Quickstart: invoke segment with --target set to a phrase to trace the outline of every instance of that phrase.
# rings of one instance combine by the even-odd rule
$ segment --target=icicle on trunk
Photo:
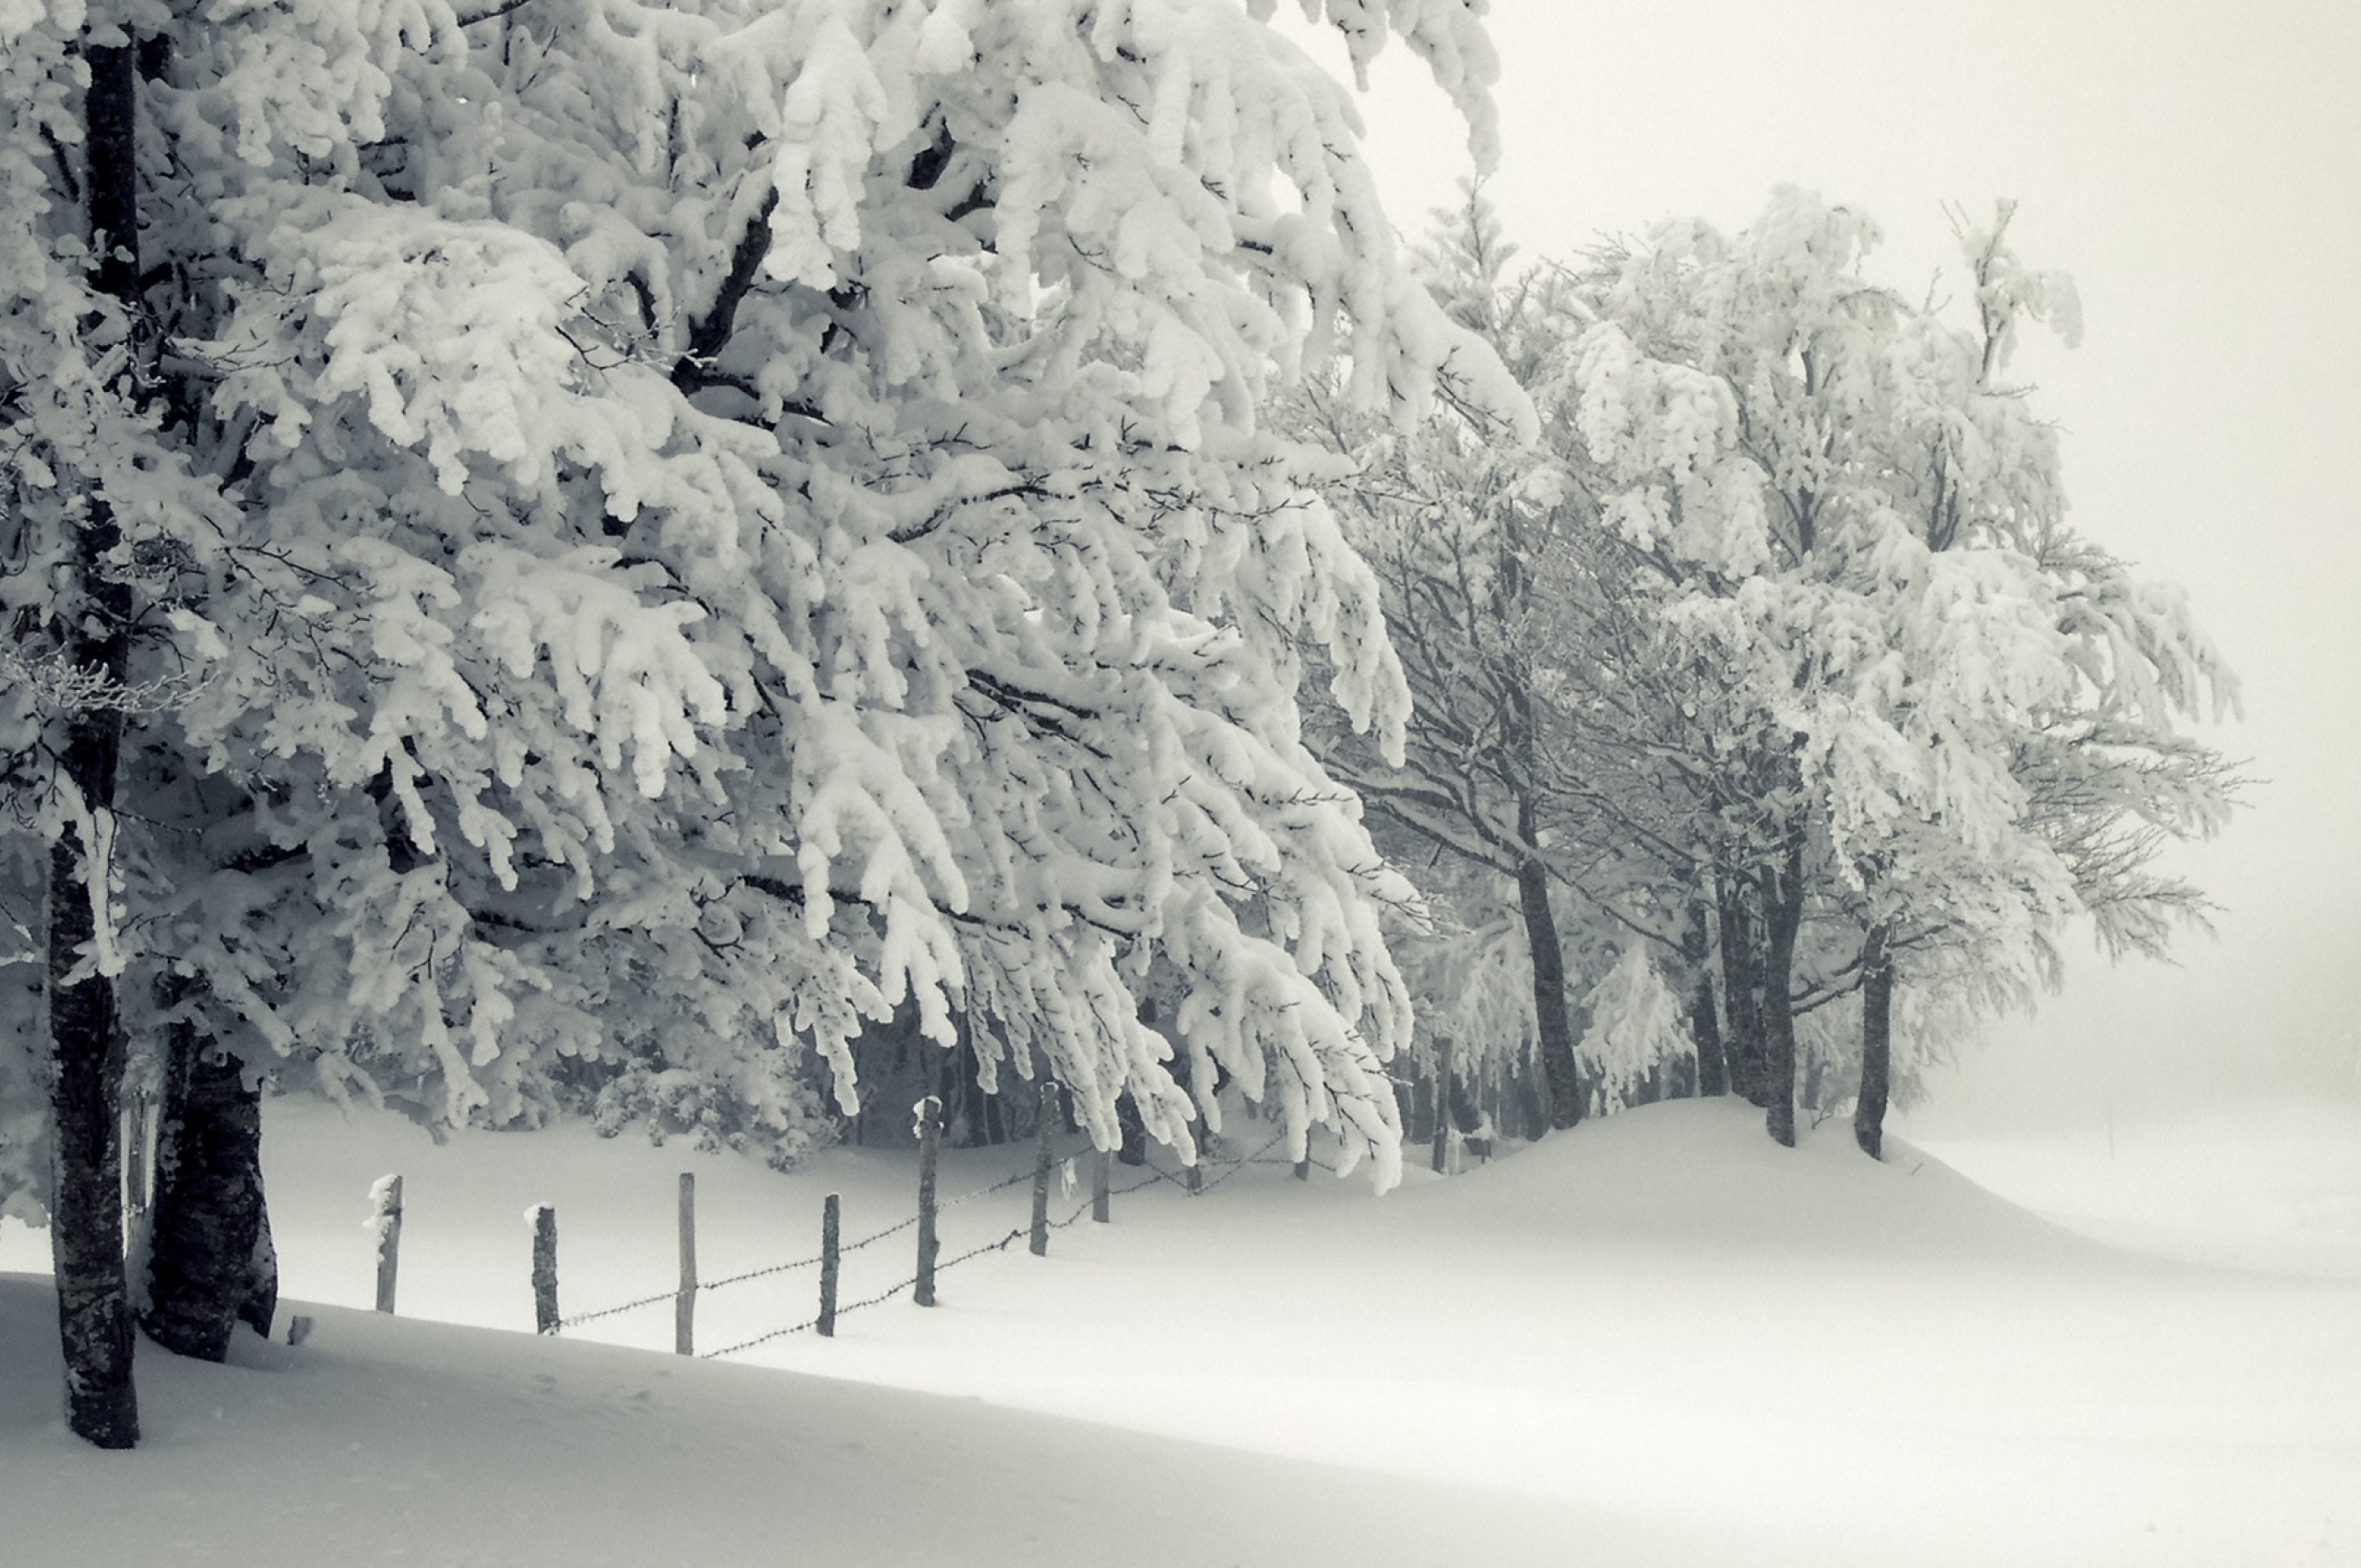
[[[1796,1141],[1796,1046],[1791,984],[1795,952],[1803,910],[1803,833],[1791,828],[1782,865],[1765,869],[1765,957],[1762,982],[1767,1132],[1775,1142],[1791,1148]]]
[[[226,1358],[234,1324],[243,1321],[267,1338],[276,1304],[278,1285],[260,1160],[261,1098],[259,1087],[247,1086],[241,1059],[204,1038],[194,1022],[181,1019],[171,1024],[148,1279],[148,1302],[139,1324],[159,1345],[177,1354],[217,1362]]]
[[[1891,1022],[1893,971],[1885,949],[1886,928],[1881,924],[1872,928],[1863,952],[1863,1012],[1860,1081],[1855,1118],[1856,1141],[1871,1158],[1882,1159],[1882,1121],[1888,1106],[1891,1082]]]

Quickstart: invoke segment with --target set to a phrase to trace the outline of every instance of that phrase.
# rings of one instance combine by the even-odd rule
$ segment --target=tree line
[[[2236,682],[2174,588],[2151,582],[2068,525],[2057,433],[2008,373],[2027,327],[2080,335],[2071,283],[2026,266],[2009,244],[2010,206],[1980,225],[1957,213],[1955,293],[1914,303],[1865,273],[1879,233],[1862,214],[1789,188],[1736,233],[1684,220],[1566,262],[1521,267],[1479,188],[1425,248],[1426,278],[1453,318],[1491,343],[1536,404],[1542,438],[1525,445],[1483,410],[1456,405],[1407,433],[1376,422],[1313,381],[1293,416],[1344,463],[1326,492],[1377,577],[1415,704],[1401,765],[1340,721],[1316,727],[1323,755],[1370,807],[1382,846],[1422,890],[1426,918],[1401,941],[1425,1042],[1537,1071],[1550,1126],[1677,1086],[1762,1105],[1771,1137],[1793,1143],[1799,1090],[1818,1111],[1852,1100],[1858,1140],[1877,1155],[1899,1058],[1905,1084],[1984,1017],[2056,984],[2060,942],[2083,920],[2110,952],[2156,952],[2208,907],[2200,890],[2153,865],[2165,843],[2214,832],[2236,802],[2236,768],[2187,729],[2236,709]]]
[[[1857,994],[1863,1030],[2015,996],[2038,980],[2069,915],[2144,947],[2198,899],[2147,869],[2155,839],[2218,821],[2229,775],[2172,728],[2228,677],[2176,602],[2063,529],[2052,437],[2002,378],[2019,324],[2060,315],[2064,292],[1986,237],[1969,330],[1858,281],[1865,223],[1797,196],[1737,237],[1691,224],[1582,267],[1512,274],[1479,212],[1418,272],[1379,209],[1347,95],[1232,0],[533,0],[465,9],[439,0],[184,14],[141,0],[30,0],[0,11],[0,1205],[50,1222],[72,1430],[104,1447],[136,1442],[132,1335],[219,1360],[238,1320],[267,1325],[276,1287],[258,1156],[265,1077],[444,1124],[530,1125],[569,1109],[799,1155],[860,1111],[862,1069],[919,1039],[960,1053],[963,1095],[1049,1077],[1101,1148],[1155,1137],[1190,1158],[1231,1088],[1392,1182],[1403,1128],[1390,1066],[1438,1031],[1539,1065],[1554,1125],[1658,1080],[1677,1035],[1701,1085],[1750,1093],[1791,1136],[1798,1016]],[[1489,158],[1494,61],[1472,5],[1321,0],[1359,63],[1394,40],[1426,60]],[[123,1255],[121,1106],[142,1088],[162,1102],[159,1191],[145,1252]]]

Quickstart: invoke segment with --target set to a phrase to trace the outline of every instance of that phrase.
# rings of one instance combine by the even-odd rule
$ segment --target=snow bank
[[[1382,1200],[1361,1183],[1252,1165],[1195,1199],[1165,1182],[1117,1198],[1114,1223],[1057,1231],[1047,1259],[991,1252],[944,1274],[937,1311],[896,1300],[719,1364],[584,1340],[669,1345],[669,1310],[623,1314],[558,1342],[530,1338],[528,1202],[555,1204],[568,1313],[670,1287],[676,1172],[699,1173],[700,1258],[711,1278],[809,1251],[824,1194],[843,1193],[848,1240],[908,1215],[908,1155],[836,1149],[799,1174],[561,1128],[540,1134],[460,1134],[438,1148],[411,1126],[274,1103],[267,1155],[290,1297],[320,1325],[298,1348],[245,1341],[228,1370],[141,1358],[150,1443],[132,1456],[101,1456],[63,1435],[45,1284],[0,1280],[0,1489],[13,1561],[134,1561],[169,1546],[188,1562],[765,1563],[1584,1563],[1586,1568],[1841,1568],[2361,1563],[2361,1289],[2347,1279],[2191,1267],[2071,1236],[1907,1147],[1875,1166],[1831,1125],[1780,1151],[1743,1106],[1674,1103],[1608,1118],[1448,1182],[1418,1170]],[[367,1304],[374,1277],[356,1203],[385,1170],[406,1173],[402,1310],[515,1329],[496,1335],[299,1303]],[[810,1315],[808,1271],[700,1297],[699,1343],[717,1344]],[[945,1212],[946,1257],[1023,1222],[1023,1182]],[[956,1195],[1030,1167],[1029,1148],[949,1153],[942,1189]],[[846,1298],[908,1276],[907,1231],[847,1260]],[[40,1236],[0,1233],[0,1266],[38,1266]]]

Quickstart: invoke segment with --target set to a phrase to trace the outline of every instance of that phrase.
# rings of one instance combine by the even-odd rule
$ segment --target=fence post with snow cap
[[[679,1245],[680,1282],[676,1298],[675,1352],[682,1356],[694,1355],[694,1316],[697,1280],[694,1209],[694,1174],[683,1171],[679,1178]]]
[[[526,1218],[533,1227],[531,1280],[535,1302],[536,1333],[552,1336],[559,1332],[560,1317],[558,1300],[556,1225],[553,1206],[539,1203],[528,1210]]]
[[[915,1304],[930,1308],[936,1305],[934,1280],[936,1259],[939,1249],[936,1233],[936,1182],[940,1138],[942,1101],[930,1094],[917,1104],[919,1166],[917,1269],[914,1289]]]
[[[836,1324],[840,1263],[840,1195],[830,1192],[824,1200],[819,1313],[815,1323],[816,1331],[822,1337],[833,1337]]]
[[[1438,1038],[1431,1165],[1434,1173],[1442,1174],[1447,1171],[1451,1118],[1449,1089],[1451,1075],[1452,1042],[1449,1036]]]
[[[363,1226],[375,1233],[376,1284],[375,1311],[389,1314],[395,1313],[396,1290],[403,1206],[403,1178],[398,1174],[389,1174],[379,1178],[371,1190],[372,1214]]]
[[[1029,1249],[1036,1257],[1047,1255],[1049,1186],[1051,1165],[1051,1134],[1056,1108],[1055,1085],[1044,1080],[1038,1096],[1036,1167],[1033,1188]]]

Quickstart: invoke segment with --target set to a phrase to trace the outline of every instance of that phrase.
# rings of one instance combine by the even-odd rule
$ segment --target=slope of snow
[[[2077,1233],[2156,1254],[2236,1266],[2361,1280],[2361,1108],[2317,1101],[2260,1100],[2215,1108],[2203,1117],[2128,1119],[2119,1128],[2084,1130],[2075,1136],[1949,1138],[1928,1145],[1941,1158],[1997,1193],[2041,1209]]]
[[[150,1444],[127,1459],[81,1450],[58,1427],[45,1299],[30,1280],[0,1289],[0,1512],[59,1550],[88,1503],[122,1546],[186,1540],[262,1568],[302,1562],[1158,1563],[1989,1564],[2361,1564],[2361,1290],[2347,1279],[2193,1267],[2101,1247],[2011,1206],[1906,1145],[1876,1167],[1831,1127],[1782,1152],[1742,1106],[1684,1103],[1626,1113],[1446,1182],[1420,1172],[1383,1200],[1358,1182],[1251,1164],[1196,1199],[1164,1182],[1117,1198],[1115,1224],[1059,1230],[1047,1259],[991,1251],[945,1273],[936,1311],[896,1299],[845,1317],[836,1340],[792,1334],[718,1363],[671,1358],[669,1303],[599,1320],[556,1343],[313,1308],[319,1331],[295,1349],[247,1341],[230,1370],[141,1360]],[[436,1148],[412,1127],[279,1101],[268,1129],[274,1210],[291,1298],[363,1307],[372,1293],[364,1195],[377,1174],[406,1174],[402,1312],[515,1330],[529,1324],[528,1204],[558,1205],[564,1307],[572,1313],[670,1287],[675,1171],[698,1171],[701,1271],[707,1279],[808,1253],[823,1193],[843,1192],[851,1240],[909,1213],[909,1156],[838,1149],[796,1175],[561,1128],[533,1135],[462,1134]],[[811,1315],[808,1268],[700,1295],[699,1346],[721,1347]],[[996,1240],[1025,1218],[1023,1183],[946,1211],[945,1256]],[[847,1300],[908,1277],[908,1230],[847,1258]],[[948,1156],[943,1190],[955,1195],[1029,1168],[1028,1150]],[[0,1232],[0,1266],[38,1267],[39,1241]]]
[[[585,1344],[552,1342],[326,1307],[306,1343],[292,1348],[243,1336],[231,1366],[213,1368],[143,1348],[139,1371],[146,1441],[133,1454],[101,1455],[68,1436],[54,1415],[53,1297],[33,1279],[0,1276],[0,1487],[7,1562],[24,1564],[237,1564],[243,1568],[397,1563],[496,1565],[1123,1563],[1366,1563],[1394,1550],[1448,1551],[1468,1501],[1447,1491],[1098,1429],[950,1399]],[[1513,1560],[1538,1561],[1548,1538],[1543,1510],[1487,1503],[1477,1540]]]

